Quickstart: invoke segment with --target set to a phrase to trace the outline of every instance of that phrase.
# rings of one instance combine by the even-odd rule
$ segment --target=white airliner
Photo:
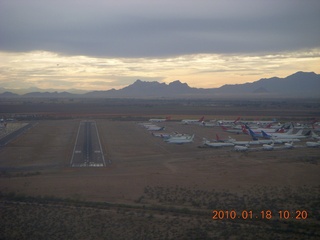
[[[229,143],[237,140],[235,140],[235,139],[230,137],[229,135],[228,138],[229,139],[221,139],[217,133],[216,135],[216,141],[219,142],[229,142]]]
[[[260,120],[252,121],[240,120],[239,122],[242,124],[252,124],[260,126],[263,125],[267,125],[271,124],[276,123],[277,120],[275,119],[272,120],[270,121],[271,120],[267,121],[258,121]]]
[[[311,131],[311,137],[316,140],[320,140],[320,136],[315,133],[313,132],[315,131]]]
[[[165,129],[165,127],[162,127],[154,125],[146,128],[148,129],[146,130],[151,131],[160,131]]]
[[[284,148],[288,149],[292,149],[294,146],[293,147],[293,142],[287,142],[289,143],[284,143]]]
[[[172,117],[168,116],[164,119],[149,119],[149,122],[162,122],[167,121],[172,119],[170,118]]]
[[[261,131],[263,131],[267,133],[284,133],[285,129],[284,131],[284,128],[280,127],[274,128],[264,128],[254,127],[250,127],[250,128],[253,132],[257,134],[261,134]]]
[[[156,133],[152,132],[152,135],[156,137],[164,138],[167,139],[165,138],[170,138],[172,135],[168,133],[162,133],[164,132]]]
[[[274,149],[274,143],[270,144],[264,144],[262,145],[262,149],[265,150],[269,151]]]
[[[300,142],[300,139],[294,138],[281,139],[277,138],[276,139],[274,138],[272,139],[275,144],[289,143],[292,142]]]
[[[193,119],[184,119],[180,122],[183,124],[202,124],[203,120],[204,120],[204,116],[201,117],[201,118],[197,120]]]
[[[152,123],[146,122],[148,123],[138,123],[138,125],[143,127],[148,128],[152,126],[157,126]]]
[[[167,143],[176,144],[180,144],[189,143],[193,142],[193,139],[195,135],[194,134],[191,136],[186,137],[188,138],[170,138],[166,140]]]
[[[315,147],[313,148],[317,147],[320,147],[320,141],[316,142],[306,142],[306,146],[309,147]]]
[[[183,134],[177,133],[173,135],[172,135],[168,138],[163,141],[170,141],[168,140],[174,141],[176,140],[187,139],[191,137],[191,135],[187,134]]]
[[[304,138],[308,137],[306,135],[302,135],[303,129],[299,130],[296,134],[289,134],[288,132],[286,133],[270,133],[268,134],[263,131],[261,131],[261,132],[264,137],[275,138],[279,138],[284,139],[289,138],[293,139],[293,138],[295,139],[300,138]]]
[[[204,138],[203,139],[203,145],[205,146],[217,148],[222,147],[234,146],[234,144],[230,142],[211,142]]]
[[[249,150],[248,145],[245,146],[235,145],[234,148],[235,151],[248,151]]]
[[[241,117],[239,116],[236,120],[232,121],[233,120],[229,121],[231,120],[218,120],[217,123],[222,126],[229,127],[235,126],[240,119]]]
[[[232,141],[232,143],[234,143],[236,145],[254,145],[269,144],[273,142],[272,140],[254,140],[252,141]]]
[[[239,134],[243,133],[243,129],[229,128],[224,127],[226,126],[221,126],[222,130],[226,132]]]

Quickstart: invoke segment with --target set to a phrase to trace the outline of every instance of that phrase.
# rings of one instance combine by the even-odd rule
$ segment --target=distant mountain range
[[[156,82],[148,82],[137,80],[132,84],[128,86],[118,90],[113,89],[104,91],[95,91],[79,94],[67,92],[48,91],[46,92],[35,91],[20,95],[3,89],[0,98],[194,98],[227,97],[295,97],[299,98],[312,97],[320,97],[320,75],[313,72],[297,72],[285,78],[281,78],[275,77],[266,79],[266,78],[250,83],[229,85],[225,85],[219,88],[209,88],[205,89],[201,88],[193,88],[177,80],[168,84]]]

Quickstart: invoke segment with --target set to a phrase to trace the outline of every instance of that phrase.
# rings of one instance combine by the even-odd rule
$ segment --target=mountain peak
[[[180,80],[176,80],[172,82],[167,85],[181,85],[186,83],[182,83]]]
[[[313,72],[307,72],[299,71],[293,74],[288,76],[287,78],[300,78],[302,77],[307,78],[305,77],[312,78],[317,77],[317,74]]]
[[[144,82],[139,79],[138,79],[132,84],[140,84]]]
[[[174,84],[182,84],[180,80],[176,80],[170,83],[169,84],[169,85]]]
[[[168,87],[181,88],[190,88],[187,83],[183,83],[179,80],[176,80],[168,84]]]

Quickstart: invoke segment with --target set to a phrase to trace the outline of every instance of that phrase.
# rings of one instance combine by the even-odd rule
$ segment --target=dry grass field
[[[236,119],[239,109],[234,107],[217,107],[215,115],[213,106],[202,106],[201,111],[189,103],[190,113],[187,107],[171,106],[165,111],[166,105],[149,105],[140,103],[137,108],[119,103],[119,108],[107,106],[108,112],[104,112],[103,108],[88,113],[82,108],[68,114],[59,112],[55,108],[43,114],[42,104],[33,114],[41,114],[49,119],[31,119],[39,123],[32,128],[0,150],[0,162],[1,176],[0,180],[1,202],[1,232],[5,232],[5,239],[44,239],[51,234],[52,238],[79,239],[253,239],[261,238],[296,239],[316,239],[320,237],[319,227],[320,201],[320,149],[301,148],[269,151],[235,152],[230,148],[213,149],[209,148],[199,148],[204,137],[212,140],[217,132],[223,138],[229,136],[219,128],[209,128],[193,125],[182,125],[178,120],[157,124],[166,127],[165,132],[178,132],[196,135],[193,143],[181,145],[169,144],[156,137],[139,125],[137,119],[170,115],[175,120],[183,118],[197,118],[202,115],[215,119],[225,118]],[[70,168],[70,162],[80,120],[87,119],[96,121],[107,166],[103,168]],[[259,105],[254,112],[255,107],[250,105],[247,117],[252,118],[260,116],[266,118],[293,118],[306,119],[316,117],[319,112],[318,105],[312,104],[306,109],[302,103],[294,115],[294,107],[287,103],[289,107],[282,112],[276,107],[278,115],[274,115],[272,104],[261,116]],[[251,220],[235,219],[212,220],[213,209],[222,210],[235,210],[239,213],[244,210],[253,210],[257,218],[261,211],[272,210],[273,218],[269,221],[260,218]],[[308,218],[304,220],[291,219],[279,219],[278,210],[304,210],[308,211]],[[230,135],[240,140],[250,139],[244,135]],[[20,114],[31,114],[30,110],[13,110]],[[27,231],[23,226],[27,223],[31,224]],[[54,113],[57,119],[53,120]]]

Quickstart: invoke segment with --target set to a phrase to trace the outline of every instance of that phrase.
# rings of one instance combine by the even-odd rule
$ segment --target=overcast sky
[[[284,77],[297,71],[313,71],[320,74],[320,0],[264,0],[236,0],[232,1],[224,0],[113,0],[0,0],[0,87],[12,88],[33,87],[66,89],[70,88],[93,89],[102,89],[119,88],[134,82],[138,77],[142,80],[170,82],[179,79],[194,87],[216,87],[229,83],[238,83],[257,80],[261,78],[275,76]]]

